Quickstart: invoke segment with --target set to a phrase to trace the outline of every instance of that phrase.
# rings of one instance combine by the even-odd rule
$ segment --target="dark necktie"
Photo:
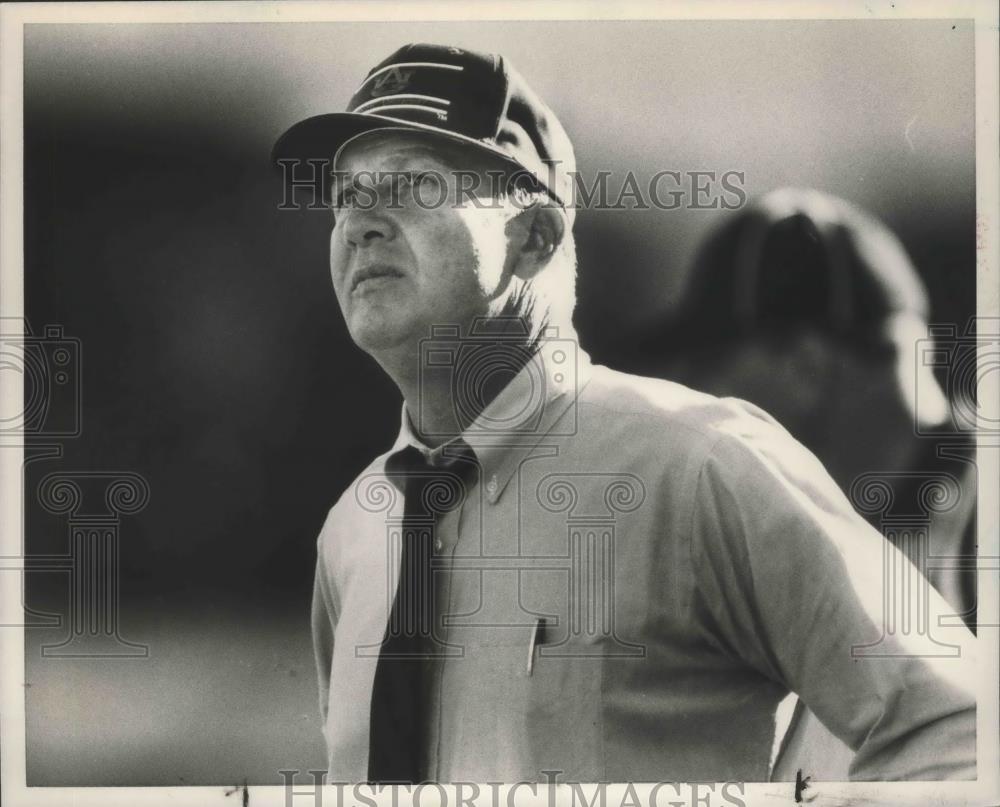
[[[432,561],[437,517],[460,504],[476,468],[471,451],[441,468],[431,465],[420,451],[411,446],[391,458],[387,471],[404,493],[404,512],[402,525],[399,580],[376,668],[371,703],[368,778],[371,783],[417,783],[424,781],[427,772],[426,745],[428,734],[428,712],[433,666],[443,647],[435,629],[436,610]]]

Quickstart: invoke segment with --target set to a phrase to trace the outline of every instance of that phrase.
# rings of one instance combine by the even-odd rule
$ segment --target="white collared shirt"
[[[975,703],[969,673],[974,639],[964,627],[938,628],[934,614],[949,612],[933,588],[922,589],[927,612],[900,629],[886,609],[888,570],[911,570],[899,553],[857,514],[813,455],[761,410],[745,402],[711,397],[669,382],[626,375],[590,363],[580,351],[558,382],[549,355],[521,372],[461,437],[474,451],[482,472],[459,507],[438,517],[434,584],[440,618],[436,636],[450,649],[434,670],[427,741],[431,777],[439,781],[546,781],[545,771],[560,771],[561,781],[767,781],[775,731],[774,710],[790,689],[855,753],[851,776],[871,780],[975,777]],[[403,498],[385,475],[386,459],[415,440],[404,411],[399,440],[356,479],[332,508],[319,537],[313,629],[331,781],[366,781],[370,701],[375,667],[398,576],[391,548],[402,516]]]

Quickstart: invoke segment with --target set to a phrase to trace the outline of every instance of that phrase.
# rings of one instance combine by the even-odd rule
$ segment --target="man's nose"
[[[392,223],[384,216],[375,210],[350,209],[345,212],[346,218],[343,231],[345,240],[348,244],[354,247],[367,247],[377,241],[383,240],[388,241],[394,237],[394,229]]]

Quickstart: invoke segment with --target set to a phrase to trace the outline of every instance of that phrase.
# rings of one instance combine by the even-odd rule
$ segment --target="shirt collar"
[[[518,467],[554,429],[563,437],[576,433],[576,400],[590,378],[591,366],[588,354],[579,347],[575,339],[543,338],[538,352],[485,408],[467,430],[434,449],[422,442],[410,422],[405,402],[402,407],[400,431],[388,456],[393,456],[410,445],[419,450],[432,465],[445,465],[471,448],[482,469],[482,477],[488,501],[495,503]]]

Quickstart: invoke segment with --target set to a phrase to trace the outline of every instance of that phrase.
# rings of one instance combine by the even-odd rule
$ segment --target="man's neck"
[[[476,349],[478,340],[455,340],[454,363],[448,371],[421,372],[420,362],[424,360],[419,344],[409,349],[393,351],[391,355],[380,355],[375,358],[399,389],[404,399],[407,413],[414,432],[425,445],[435,448],[462,434],[511,381],[536,351],[538,345],[532,346],[527,339],[504,339],[497,343],[485,345],[480,349],[491,351],[487,360]]]

